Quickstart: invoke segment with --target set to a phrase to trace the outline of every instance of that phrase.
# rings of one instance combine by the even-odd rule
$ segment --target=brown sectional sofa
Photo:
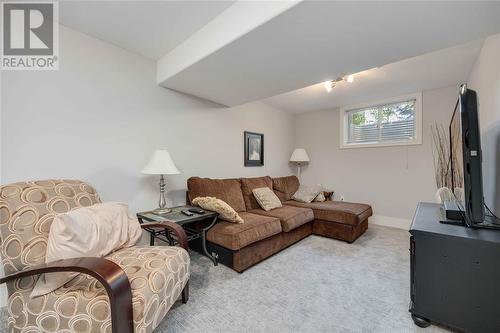
[[[223,200],[236,210],[245,222],[241,224],[220,221],[207,232],[207,249],[222,263],[240,272],[298,241],[312,234],[324,236],[352,242],[365,232],[368,226],[368,219],[372,214],[372,209],[369,205],[339,201],[333,201],[302,203],[290,200],[294,193],[298,190],[299,184],[297,177],[293,176],[275,178],[267,177],[233,179],[214,179],[195,177],[188,179],[187,186],[188,190],[187,197],[188,202],[199,196],[212,196]],[[283,207],[274,209],[266,212],[261,208],[253,196],[252,189],[260,187],[268,187],[272,189],[283,203]]]

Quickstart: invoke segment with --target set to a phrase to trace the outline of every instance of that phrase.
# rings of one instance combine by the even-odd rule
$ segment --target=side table
[[[189,243],[189,241],[201,238],[202,248],[204,254],[217,266],[217,259],[208,253],[206,246],[206,232],[217,223],[218,213],[205,210],[205,213],[201,214],[193,213],[193,217],[185,215],[180,211],[187,210],[195,207],[185,205],[171,208],[171,212],[163,214],[156,213],[153,211],[148,211],[137,213],[137,218],[141,224],[145,222],[159,222],[168,221],[179,224],[185,230]],[[167,229],[161,230],[149,228],[144,229],[150,233],[150,245],[154,245],[154,240],[155,238],[168,243],[170,245],[174,245],[175,241],[168,231]],[[210,223],[205,227],[200,230],[191,227],[190,225],[195,222],[203,221],[206,220],[210,220]]]

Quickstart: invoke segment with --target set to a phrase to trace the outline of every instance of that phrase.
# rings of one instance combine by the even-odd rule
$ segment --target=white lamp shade
[[[145,174],[161,175],[176,174],[180,174],[180,172],[175,165],[168,151],[166,150],[156,150],[153,156],[146,166],[143,168],[142,173]]]
[[[310,160],[308,155],[305,149],[301,148],[296,148],[293,152],[290,159],[290,162],[309,162]]]

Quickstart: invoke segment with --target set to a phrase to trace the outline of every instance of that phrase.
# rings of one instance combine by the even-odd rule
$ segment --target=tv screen
[[[462,135],[462,127],[459,106],[459,102],[457,101],[450,124],[450,138],[451,146],[450,144],[451,160],[451,170],[452,192],[463,211],[464,209],[465,200],[464,193],[464,185],[463,162]]]
[[[477,102],[477,96],[475,91],[468,89],[463,85],[451,120],[449,129],[450,141],[450,158],[452,181],[452,189],[457,203],[464,216],[467,224],[476,224],[484,222],[484,207],[482,175],[480,137]]]

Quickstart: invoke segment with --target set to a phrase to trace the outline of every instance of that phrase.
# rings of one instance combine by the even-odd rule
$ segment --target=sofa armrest
[[[119,265],[107,259],[94,257],[85,257],[81,258],[77,258],[60,260],[45,264],[35,266],[28,270],[20,271],[0,278],[0,284],[26,277],[45,273],[66,272],[77,272],[89,275],[97,279],[103,285],[107,292],[110,302],[112,325],[112,333],[122,332],[129,333],[134,333],[133,319],[132,296],[130,283],[125,273]]]
[[[180,246],[184,248],[187,252],[188,248],[188,243],[187,236],[183,228],[179,225],[173,222],[165,221],[163,222],[158,222],[146,223],[140,224],[141,228],[158,228],[167,229],[175,234],[175,235]]]

